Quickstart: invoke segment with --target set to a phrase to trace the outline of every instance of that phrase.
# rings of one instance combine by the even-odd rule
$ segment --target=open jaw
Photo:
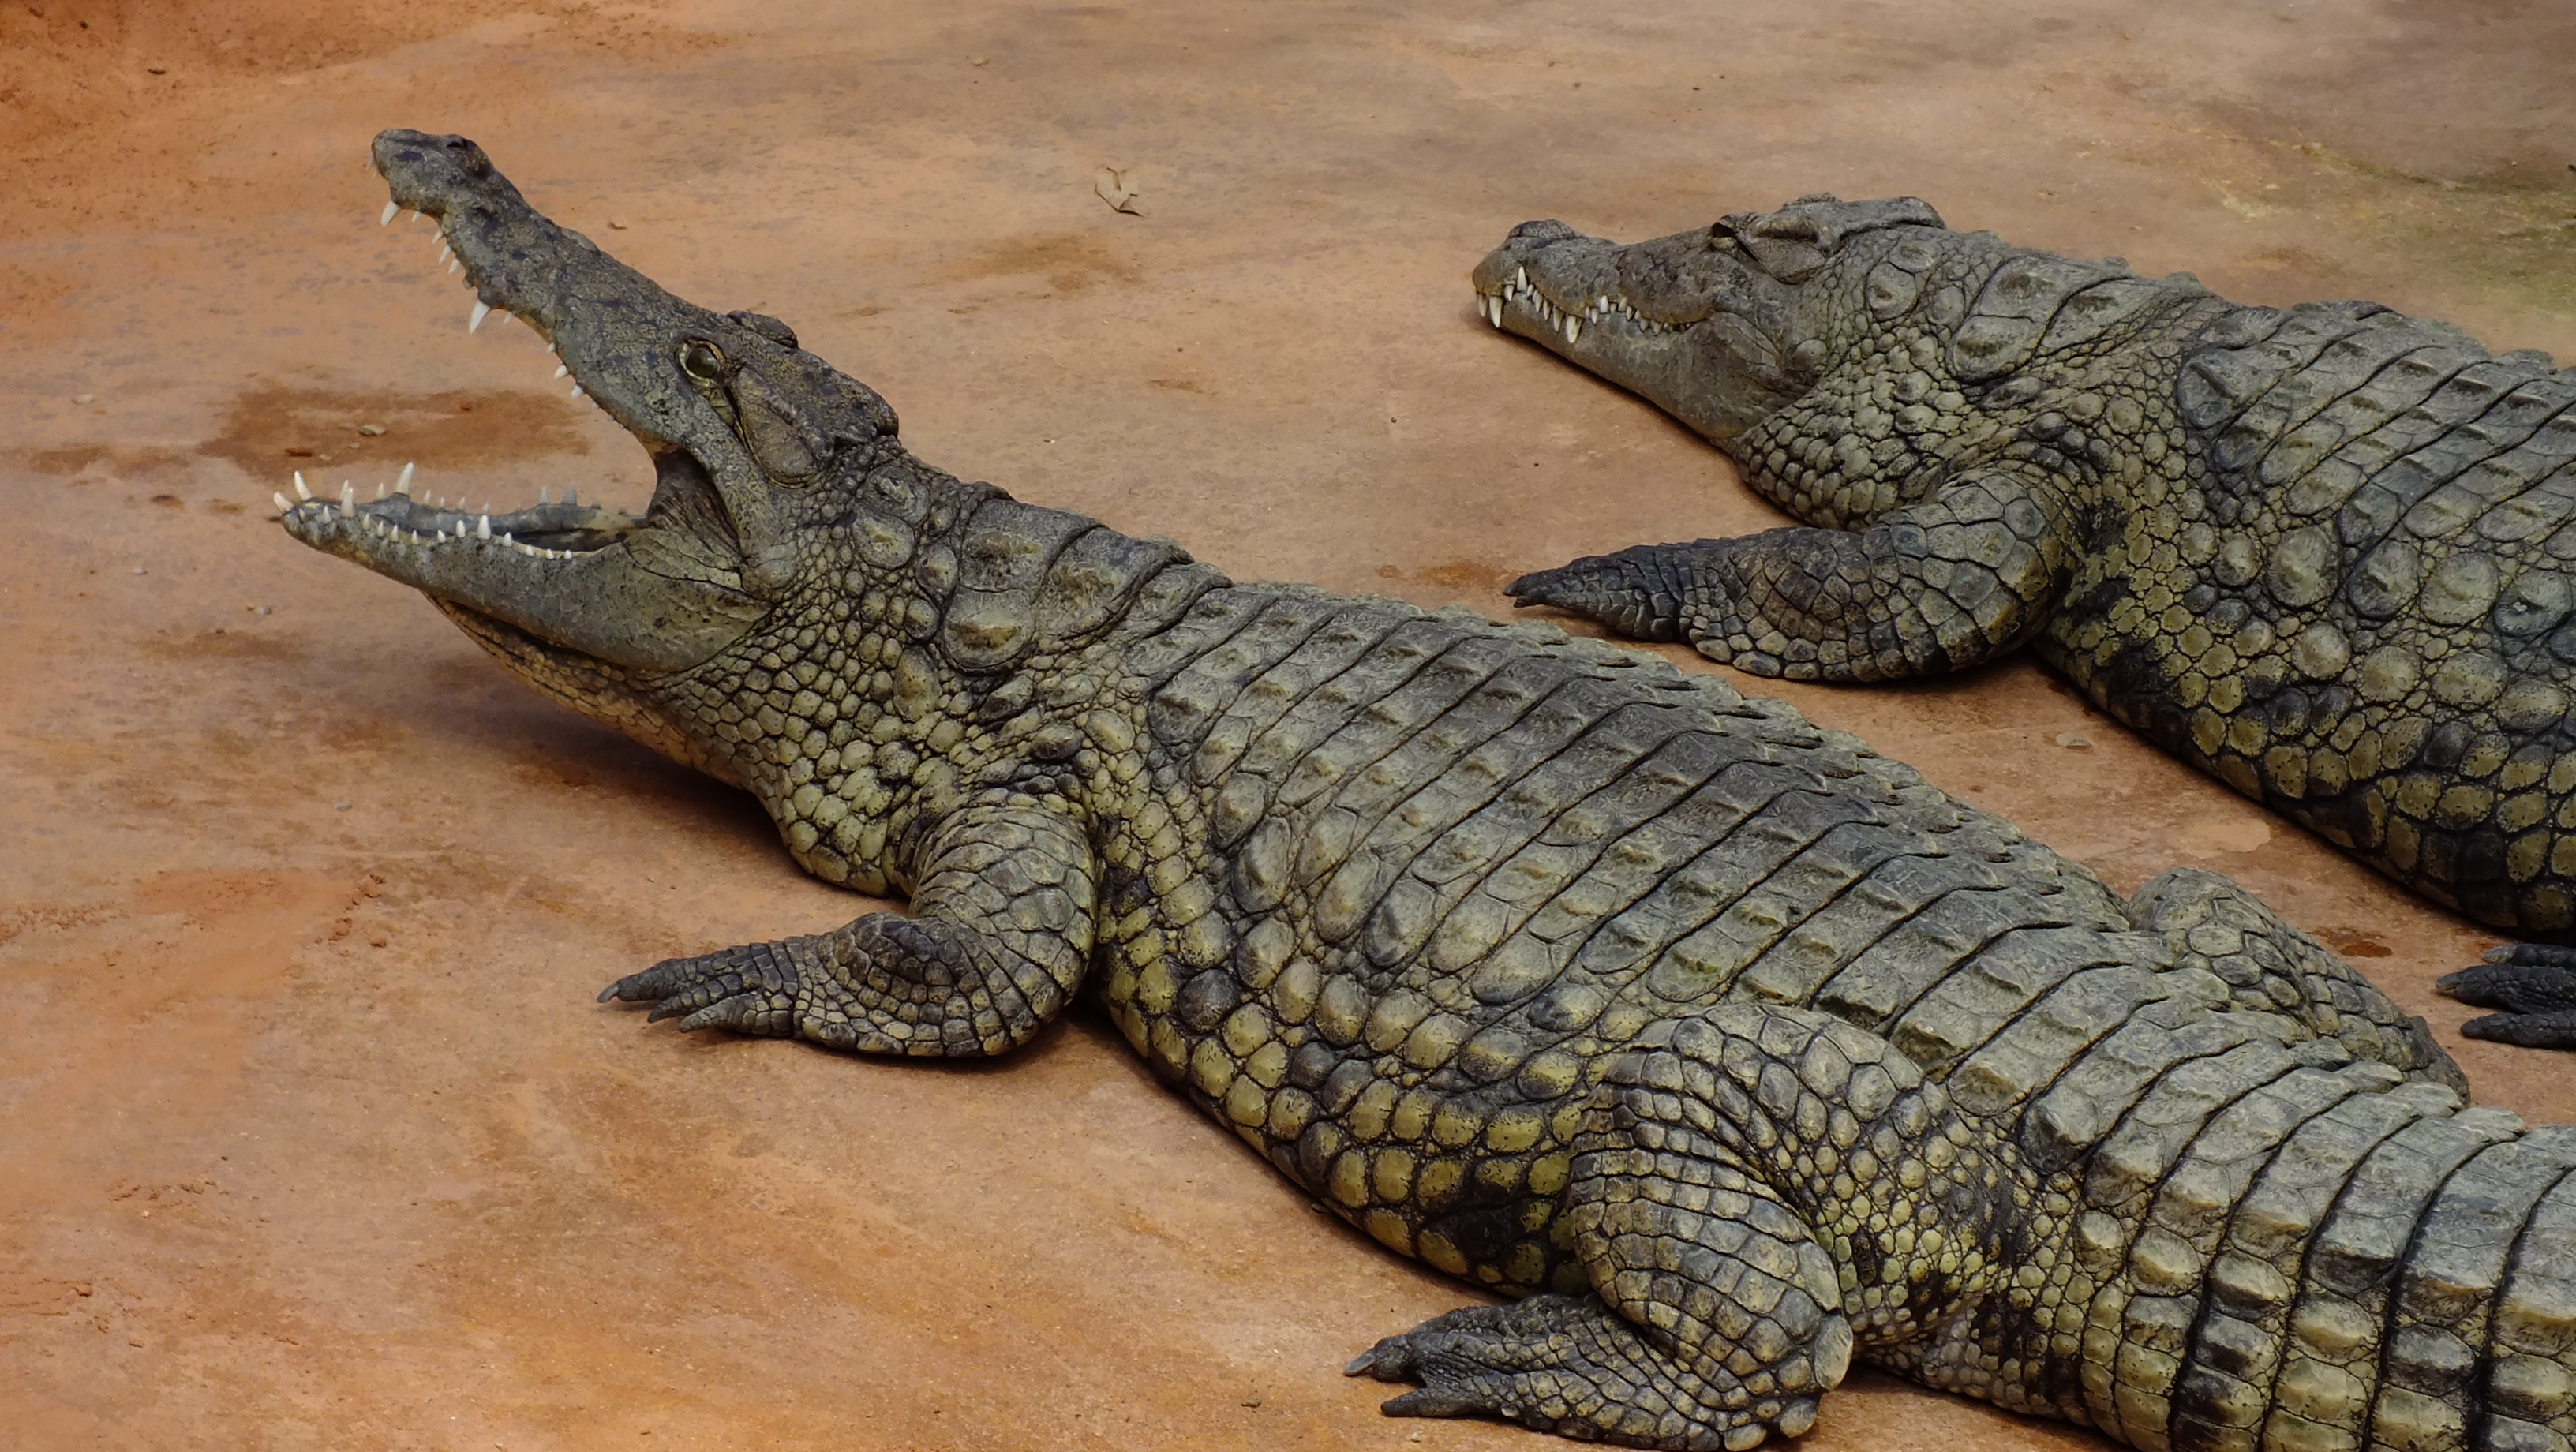
[[[468,141],[389,130],[376,140],[372,158],[393,192],[379,220],[388,225],[407,207],[438,226],[447,271],[462,271],[475,294],[466,325],[515,316],[544,338],[575,398],[588,397],[637,437],[656,467],[653,501],[641,516],[578,502],[574,489],[500,512],[414,493],[412,466],[362,499],[354,482],[317,497],[298,473],[294,500],[277,493],[281,524],[300,541],[428,593],[478,637],[650,676],[687,669],[739,637],[770,608],[742,587],[742,545],[714,476],[731,438],[678,377],[678,342],[711,313],[681,301],[535,211]]]

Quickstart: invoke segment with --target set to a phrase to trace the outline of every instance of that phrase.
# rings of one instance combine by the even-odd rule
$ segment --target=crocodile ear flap
[[[1946,228],[1941,218],[1927,203],[1913,197],[1847,203],[1828,194],[1814,194],[1770,213],[1734,213],[1722,219],[1711,229],[1713,236],[1734,238],[1756,265],[1775,279],[1791,284],[1803,282],[1822,269],[1848,238],[1871,231],[1910,225]]]
[[[774,402],[749,374],[737,374],[732,390],[738,429],[746,445],[765,473],[783,483],[800,483],[812,478],[831,451],[828,442],[814,435],[791,411]]]
[[[788,325],[775,317],[737,309],[725,315],[734,323],[785,348],[799,349],[800,345],[796,334]]]

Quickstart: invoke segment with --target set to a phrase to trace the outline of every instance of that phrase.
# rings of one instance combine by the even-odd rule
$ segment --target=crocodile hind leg
[[[1882,1039],[1818,1012],[1736,1003],[1651,1030],[1607,1072],[1582,1132],[1558,1224],[1595,1287],[1589,1296],[1537,1295],[1510,1306],[1466,1308],[1379,1343],[1349,1370],[1422,1386],[1385,1404],[1394,1415],[1490,1414],[1576,1437],[1657,1449],[1743,1449],[1811,1427],[1819,1398],[1842,1380],[1856,1346],[1936,1341],[2003,1276],[2006,1239],[2054,1232],[2013,1149]]]
[[[2443,1084],[2468,1097],[2466,1077],[2435,1040],[2424,1017],[2411,1015],[2337,955],[2278,916],[2268,905],[2228,877],[2196,869],[2176,869],[2157,876],[2140,890],[2126,907],[2133,924],[2165,937],[2180,966],[2205,968],[2224,980],[2238,1004],[2252,1011],[2282,1011],[2300,1020],[2320,1038],[2334,1040],[2360,1058],[2386,1063],[2411,1077]]]
[[[1895,679],[1955,670],[2005,651],[2033,634],[2055,605],[2073,555],[2073,521],[2055,479],[1992,471],[1953,481],[1923,502],[1891,511],[1863,532],[1791,527],[1735,538],[1637,547],[1521,577],[1505,588],[1518,606],[1552,606],[1596,620],[1624,636],[1686,642],[1704,655],[1757,675],[1844,682]]]
[[[858,1052],[959,1057],[1000,1054],[1030,1038],[1070,1001],[1090,954],[1093,913],[1092,853],[1077,823],[1021,798],[962,808],[932,830],[921,853],[912,917],[874,912],[830,933],[737,947],[657,965],[612,984],[599,998],[654,1003],[651,1019],[680,1018],[683,1031],[715,1026],[746,1034],[794,1037]]]
[[[2576,948],[2525,942],[2491,950],[2479,965],[2440,977],[2435,986],[2439,992],[2470,1005],[2500,1010],[2463,1023],[2462,1036],[2526,1047],[2576,1049]]]

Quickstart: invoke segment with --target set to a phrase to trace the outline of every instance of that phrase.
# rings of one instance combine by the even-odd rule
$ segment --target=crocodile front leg
[[[1382,1341],[1347,1371],[1422,1385],[1384,1406],[1394,1415],[1492,1414],[1574,1437],[1673,1452],[1738,1452],[1812,1427],[1820,1398],[1843,1379],[1856,1347],[1932,1382],[1974,1390],[1983,1349],[1956,1340],[1983,1299],[2012,1278],[2014,1249],[2055,1245],[2064,1228],[2012,1146],[1993,1126],[1952,1106],[1946,1091],[1883,1039],[1815,1010],[1735,1003],[1650,1030],[1606,1072],[1576,1149],[1562,1226],[1595,1289],[1588,1296],[1536,1295],[1510,1306],[1466,1308]]]
[[[1092,946],[1095,864],[1080,825],[1023,797],[965,807],[934,828],[923,851],[911,916],[872,912],[831,933],[731,948],[703,956],[671,960],[613,983],[599,998],[653,1003],[652,1020],[679,1017],[681,1030],[718,1027],[746,1034],[793,1037],[857,1052],[957,1057],[997,1056],[1029,1040],[1071,1000]]]
[[[1517,605],[1559,607],[1636,638],[1686,641],[1706,657],[1761,675],[1855,683],[1935,674],[1980,662],[2027,639],[2053,609],[2067,578],[2075,533],[2057,482],[1994,471],[1953,482],[1924,502],[1892,511],[1862,533],[1797,526],[1729,539],[1636,547],[1521,577],[1506,588]]]

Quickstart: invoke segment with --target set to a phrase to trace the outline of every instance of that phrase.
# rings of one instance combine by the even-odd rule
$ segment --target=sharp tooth
[[[1576,342],[1579,335],[1580,323],[1579,319],[1569,315],[1565,320],[1564,327],[1566,340],[1570,346]]]
[[[446,266],[446,273],[452,275],[457,269],[459,264],[455,260],[451,259]]]
[[[436,262],[441,265],[447,263],[452,255],[452,250],[442,234],[442,248]]]
[[[339,499],[340,514],[344,518],[351,518],[355,516],[356,497],[353,484],[345,480]]]
[[[298,500],[309,500],[313,497],[300,471],[295,471],[293,478]]]
[[[480,517],[477,525],[476,534],[479,539],[488,540],[492,538],[489,515],[485,514]]]
[[[281,515],[291,513],[293,509],[293,505],[282,492],[274,492],[272,498]]]
[[[503,541],[516,547],[514,536],[511,532],[505,531],[502,537]]]
[[[577,399],[585,396],[585,391],[581,385],[575,384],[570,392],[569,397]]]
[[[564,491],[562,503],[568,507],[576,504],[576,492],[574,487],[568,485]]]
[[[1516,267],[1515,284],[1523,287],[1527,287],[1527,277],[1525,265]]]
[[[542,508],[550,502],[550,489],[541,486],[539,500],[539,504]]]
[[[478,298],[474,304],[469,317],[469,333],[476,332],[493,310],[490,306]]]
[[[394,487],[396,493],[408,496],[411,491],[411,485],[416,465],[408,461],[400,472]]]
[[[401,209],[397,202],[389,200],[385,205],[380,216],[379,223],[380,227],[389,224]]]
[[[560,379],[568,375],[568,367],[559,364],[553,374],[553,378]]]
[[[1498,329],[1502,326],[1501,320],[1502,310],[1502,300],[1498,294],[1486,299],[1484,310],[1492,326]]]
[[[547,351],[551,354],[557,352],[557,343],[550,339],[547,346]]]

